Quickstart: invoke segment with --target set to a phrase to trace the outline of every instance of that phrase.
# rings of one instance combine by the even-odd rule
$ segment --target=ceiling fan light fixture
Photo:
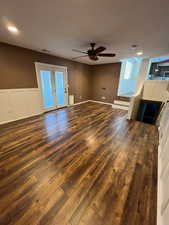
[[[90,43],[90,48],[85,52],[84,52],[80,50],[72,49],[73,51],[77,52],[82,53],[89,57],[89,59],[93,60],[94,61],[98,60],[100,56],[101,57],[115,57],[115,54],[113,53],[101,53],[106,50],[106,47],[102,46],[96,47],[95,49],[95,45],[97,44],[93,43]],[[80,57],[76,57],[73,59],[77,58],[82,57],[84,56],[78,56]]]
[[[130,47],[134,50],[139,46],[135,44],[134,44]]]

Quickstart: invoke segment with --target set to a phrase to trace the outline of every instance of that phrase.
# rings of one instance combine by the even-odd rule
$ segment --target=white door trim
[[[38,72],[42,69],[52,71],[53,75],[54,73],[54,72],[58,70],[58,71],[62,71],[64,72],[66,76],[65,75],[66,82],[67,88],[66,86],[67,95],[66,100],[66,104],[63,106],[68,106],[68,102],[69,92],[68,87],[69,89],[68,80],[68,74],[67,67],[63,66],[61,66],[50,64],[45,63],[35,62],[36,77],[37,79],[38,87],[40,90],[41,100],[43,103],[43,98],[42,91],[41,82],[39,74],[41,74]],[[46,110],[43,106],[43,112],[45,112],[60,108],[60,107],[64,107],[62,106],[59,106],[52,108]]]

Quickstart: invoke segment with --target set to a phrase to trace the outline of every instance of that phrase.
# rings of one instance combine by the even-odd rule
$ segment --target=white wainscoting
[[[1,124],[29,117],[43,113],[42,101],[40,91],[40,89],[36,88],[29,88],[27,89],[1,89],[0,92],[0,124]]]
[[[158,210],[157,221],[157,225],[168,225],[169,223],[169,103],[167,103],[161,117],[159,131],[159,141],[158,160]]]
[[[168,100],[169,96],[169,94],[168,89],[167,91],[169,85],[169,81],[163,80],[146,80],[144,83],[143,91],[143,95],[142,98],[144,99],[158,101],[164,101]]]

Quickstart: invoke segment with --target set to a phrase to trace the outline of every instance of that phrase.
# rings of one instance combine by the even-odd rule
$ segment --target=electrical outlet
[[[101,99],[104,100],[107,98],[104,96],[102,96]]]
[[[82,96],[78,97],[81,99],[82,99]]]

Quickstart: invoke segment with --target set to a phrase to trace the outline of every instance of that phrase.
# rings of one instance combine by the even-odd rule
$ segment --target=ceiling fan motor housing
[[[104,57],[113,57],[116,55],[113,53],[101,53],[106,50],[106,47],[100,46],[96,48],[95,47],[96,44],[94,43],[90,43],[91,48],[86,51],[88,52],[84,52],[77,50],[74,51],[78,51],[82,53],[85,53],[90,59],[95,61],[99,59],[99,56]]]

